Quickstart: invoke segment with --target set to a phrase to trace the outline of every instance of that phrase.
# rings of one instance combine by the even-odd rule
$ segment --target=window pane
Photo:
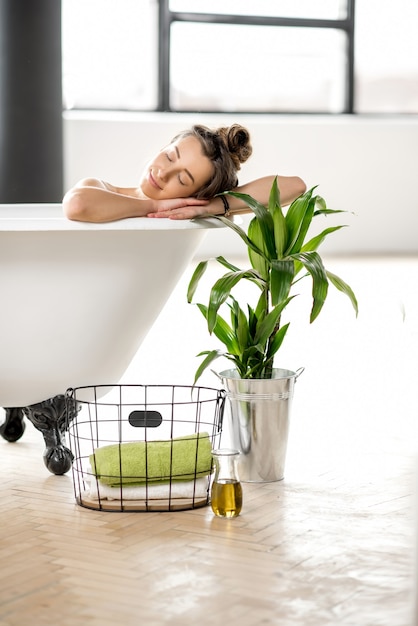
[[[283,111],[342,112],[344,108],[344,75],[346,64],[345,33],[337,30],[207,24],[178,23],[173,24],[171,34],[171,105],[174,110],[239,111]]]
[[[63,99],[65,108],[84,108],[155,109],[157,98],[157,5],[151,0],[70,0],[62,0],[63,62]]]
[[[247,15],[259,15],[279,17],[335,19],[344,19],[347,14],[347,0],[256,0],[211,0],[209,4],[207,0],[170,0],[169,7],[171,11]]]
[[[418,13],[418,3],[414,0],[398,0],[395,8],[392,0],[369,0],[365,2],[360,0],[356,6],[356,48],[355,52],[356,68],[356,112],[363,113],[418,113],[418,39],[417,35]]]

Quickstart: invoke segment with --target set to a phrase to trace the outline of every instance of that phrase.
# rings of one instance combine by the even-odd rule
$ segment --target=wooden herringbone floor
[[[52,476],[42,463],[43,443],[40,433],[28,424],[24,437],[14,445],[0,440],[1,501],[0,512],[0,625],[81,626],[186,624],[258,626],[408,626],[412,624],[414,531],[412,499],[415,446],[411,444],[416,408],[417,295],[410,290],[418,275],[418,260],[338,261],[332,267],[355,287],[363,310],[356,322],[336,299],[316,329],[309,329],[311,340],[305,339],[304,328],[289,344],[286,367],[307,366],[296,386],[285,480],[268,484],[244,484],[243,514],[232,520],[215,519],[209,507],[177,513],[108,513],[82,509],[75,503],[71,475]],[[181,315],[187,328],[193,329],[196,313],[183,308],[184,287],[182,282],[145,342],[141,356],[126,374],[126,382],[156,382],[158,370],[160,382],[190,382],[189,374],[195,366],[194,354],[208,346],[204,331],[173,332],[173,322],[178,330]],[[174,356],[181,345],[182,367],[161,366],[161,353],[169,337]],[[400,278],[390,300],[383,289],[389,274]],[[407,313],[399,317],[400,300]]]

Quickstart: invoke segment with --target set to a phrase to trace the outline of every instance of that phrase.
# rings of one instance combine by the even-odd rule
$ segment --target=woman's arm
[[[68,219],[89,222],[106,222],[131,217],[144,217],[152,208],[146,200],[141,200],[132,196],[115,193],[99,187],[86,187],[80,186],[72,189],[65,194],[63,201],[63,207],[64,213]]]
[[[306,191],[306,186],[304,181],[298,176],[264,176],[264,178],[260,178],[230,191],[237,191],[248,194],[263,204],[267,204],[269,200],[271,188],[273,184],[274,179],[277,178],[277,182],[280,192],[280,204],[285,207]],[[242,201],[229,195],[228,201],[232,211],[235,205],[238,210],[240,204],[242,209]]]
[[[80,181],[66,193],[63,199],[63,211],[67,218],[73,220],[91,222],[105,222],[135,216],[145,216],[152,207],[135,197],[135,189],[121,189],[97,179],[87,178]]]
[[[63,211],[67,218],[73,220],[99,223],[134,217],[144,217],[151,213],[158,211],[167,213],[173,209],[190,205],[206,205],[208,201],[203,201],[192,198],[187,198],[157,201],[141,197],[136,188],[120,188],[103,181],[88,178],[82,180],[66,193],[63,200]]]
[[[66,193],[63,200],[63,207],[64,213],[68,219],[89,222],[107,222],[132,217],[146,217],[181,219],[190,219],[212,215],[222,215],[226,211],[221,199],[216,197],[209,201],[199,200],[192,198],[169,199],[156,201],[148,198],[139,197],[139,191],[135,188],[119,188],[101,180],[89,178],[82,180]],[[287,177],[283,176],[277,176],[281,199],[281,205],[286,206],[307,189],[303,180],[296,176]],[[267,204],[275,175],[264,177],[238,187],[234,191],[250,195],[263,204]],[[227,196],[231,214],[249,213],[250,209],[241,199],[231,196]]]
[[[211,215],[223,215],[225,211],[225,207],[220,197],[215,197],[205,206],[197,206],[181,207],[167,211],[160,208],[156,213],[150,212],[149,217],[168,217],[172,219],[189,219]],[[273,175],[260,178],[240,186],[230,191],[234,191],[250,195],[263,204],[267,205],[269,198],[272,185],[276,176]],[[280,191],[281,205],[286,206],[306,191],[306,185],[302,179],[296,176],[277,176],[278,186]],[[247,204],[240,199],[232,196],[227,196],[230,209],[230,215],[247,213],[251,212]]]
[[[300,177],[294,176],[289,177],[272,175],[260,178],[238,187],[233,191],[237,191],[241,193],[250,195],[262,204],[267,205],[269,200],[270,192],[275,178],[276,177],[280,193],[280,201],[282,206],[286,206],[306,191],[306,185]],[[241,200],[232,196],[228,196],[228,202],[232,213],[239,213],[243,210],[249,211],[247,205]]]

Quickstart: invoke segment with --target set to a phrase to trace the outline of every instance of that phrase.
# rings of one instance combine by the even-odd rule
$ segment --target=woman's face
[[[164,148],[152,161],[148,163],[142,175],[139,186],[143,194],[148,197],[156,200],[187,197],[194,196],[197,192],[213,175],[213,166],[209,158],[204,155],[199,140],[192,135],[178,140]]]

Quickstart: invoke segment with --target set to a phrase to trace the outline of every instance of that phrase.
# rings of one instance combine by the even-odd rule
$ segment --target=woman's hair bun
[[[218,129],[218,134],[223,141],[232,159],[237,170],[240,170],[240,164],[245,162],[252,155],[252,147],[250,141],[250,135],[247,129],[238,124],[234,124],[229,127],[223,127]]]
[[[201,144],[202,152],[211,162],[213,167],[213,173],[209,180],[194,194],[198,198],[210,199],[221,193],[235,188],[238,184],[237,172],[241,166],[252,154],[249,131],[239,124],[234,124],[228,127],[221,127],[213,130],[203,125],[195,125],[173,138],[172,142],[191,136],[195,137]]]

